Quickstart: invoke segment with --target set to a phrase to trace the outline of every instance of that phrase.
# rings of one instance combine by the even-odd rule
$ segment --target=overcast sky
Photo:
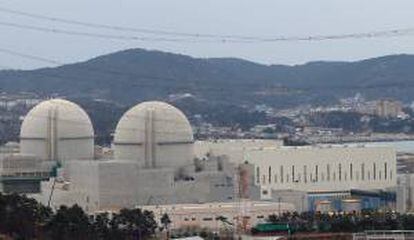
[[[233,35],[245,35],[262,37],[281,36],[297,36],[343,34],[405,28],[414,28],[414,0],[235,0],[72,0],[68,1],[46,0],[0,0],[1,7],[54,17],[59,17],[81,21],[138,28],[195,33]],[[403,36],[391,38],[342,40],[315,42],[287,42],[243,44],[239,43],[186,43],[110,40],[36,32],[31,30],[17,29],[0,25],[0,48],[53,59],[67,63],[84,60],[107,53],[129,48],[145,48],[185,54],[197,57],[237,57],[268,64],[297,64],[317,60],[355,60],[391,54],[414,53],[414,36]],[[136,33],[112,32],[29,18],[0,12],[0,22],[8,22],[77,31],[83,31],[104,34],[115,34],[140,36]],[[15,57],[0,52],[0,68],[34,68],[50,65],[42,62]]]

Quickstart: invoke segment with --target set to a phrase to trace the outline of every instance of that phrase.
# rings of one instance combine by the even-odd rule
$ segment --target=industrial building
[[[264,187],[275,189],[292,189],[300,191],[342,191],[350,189],[359,189],[363,190],[392,188],[396,186],[396,153],[392,148],[384,147],[352,147],[343,146],[339,147],[289,147],[261,149],[249,151],[246,155],[246,161],[254,163],[256,168],[255,173],[255,183]]]
[[[27,115],[22,124],[20,146],[15,148],[12,153],[3,153],[1,160],[1,190],[7,192],[26,192],[43,203],[56,208],[62,205],[78,204],[88,212],[105,211],[116,211],[122,208],[195,204],[219,204],[252,201],[266,201],[270,204],[290,202],[289,209],[300,211],[327,209],[334,211],[368,206],[378,208],[391,206],[395,199],[389,192],[396,188],[396,157],[393,148],[330,146],[283,147],[281,141],[269,140],[223,140],[194,142],[192,128],[184,114],[178,109],[166,103],[153,101],[141,103],[133,107],[122,116],[117,125],[114,136],[113,147],[100,154],[95,151],[93,126],[86,112],[79,106],[66,100],[52,99],[38,104]],[[256,205],[251,205],[253,213]]]
[[[201,229],[206,228],[217,230],[223,227],[231,228],[236,220],[240,220],[240,224],[244,216],[240,216],[239,208],[243,207],[244,209],[242,213],[244,215],[249,216],[249,226],[245,226],[250,228],[258,223],[265,222],[267,216],[274,214],[276,215],[288,212],[292,212],[296,210],[292,203],[280,203],[260,201],[247,201],[245,202],[210,203],[200,204],[185,204],[163,205],[142,206],[142,209],[148,210],[153,212],[155,216],[155,219],[161,219],[163,214],[168,214],[168,215],[172,221],[170,228],[172,229],[195,228]]]

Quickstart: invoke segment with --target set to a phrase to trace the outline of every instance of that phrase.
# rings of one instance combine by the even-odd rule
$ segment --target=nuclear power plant
[[[167,206],[192,204],[223,203],[240,203],[252,201],[265,201],[280,205],[275,211],[336,211],[367,208],[395,208],[397,179],[395,150],[386,147],[342,146],[320,146],[286,147],[278,140],[225,140],[195,141],[191,125],[185,115],[177,108],[167,103],[154,101],[140,103],[128,110],[120,119],[115,130],[112,146],[106,154],[100,153],[94,143],[94,131],[90,118],[80,106],[64,99],[52,99],[40,103],[31,110],[24,119],[21,128],[19,145],[11,152],[1,152],[0,191],[24,193],[54,208],[64,205],[78,204],[88,212],[107,211],[146,206]]]

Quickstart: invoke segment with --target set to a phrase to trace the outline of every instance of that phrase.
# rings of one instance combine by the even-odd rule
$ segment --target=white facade
[[[267,217],[273,214],[277,215],[286,212],[292,212],[296,210],[293,204],[281,202],[281,203],[260,201],[247,201],[243,202],[217,202],[201,204],[181,204],[167,205],[145,206],[138,206],[143,209],[154,212],[155,219],[159,220],[166,212],[172,221],[170,228],[175,229],[190,227],[205,228],[218,230],[219,228],[223,227],[224,222],[219,219],[219,217],[224,217],[228,223],[237,225],[237,219],[242,217],[248,217],[247,227],[251,227],[260,222],[264,222]]]
[[[39,104],[29,111],[22,124],[20,135],[20,150],[23,155],[33,155],[43,160],[63,162],[66,160],[81,159],[93,159],[94,155],[94,133],[92,124],[86,112],[76,104],[66,100],[58,99],[52,99]]]
[[[371,189],[384,189],[396,186],[396,155],[394,149],[383,147],[327,147],[323,148],[317,147],[298,147],[296,148],[286,147],[275,149],[262,149],[254,151],[249,151],[246,156],[246,160],[255,165],[255,184],[270,190],[290,189],[309,192],[328,191],[340,191],[352,189],[370,190]]]
[[[398,177],[397,198],[397,211],[401,213],[405,213],[409,212],[410,213],[414,212],[414,174],[400,174]]]
[[[51,204],[52,208],[57,208],[61,205],[72,205],[76,203],[88,212],[101,211],[115,211],[125,208],[133,208],[139,205],[153,205],[183,203],[201,203],[217,201],[232,201],[234,196],[234,188],[232,176],[234,176],[234,166],[223,166],[222,170],[206,168],[202,171],[189,173],[188,177],[181,179],[177,179],[175,173],[177,168],[141,168],[137,162],[114,160],[96,160],[86,161],[80,160],[78,161],[69,161],[64,165],[55,185]],[[46,204],[48,201],[54,180],[42,184],[42,193],[31,196]]]
[[[164,167],[174,167],[178,165],[182,166],[191,164],[193,161],[193,134],[191,126],[184,114],[176,108],[166,103],[160,102],[145,102],[135,106],[126,112],[120,120],[116,128],[114,140],[114,151],[115,159],[124,160],[132,160],[138,162],[141,167],[151,168]]]

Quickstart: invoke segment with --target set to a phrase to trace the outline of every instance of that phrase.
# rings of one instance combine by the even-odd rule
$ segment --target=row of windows
[[[392,180],[392,170],[388,168],[388,163],[385,162],[377,167],[377,163],[373,163],[370,167],[363,163],[359,164],[359,166],[354,166],[354,164],[350,163],[346,166],[340,163],[335,167],[335,170],[331,164],[326,164],[325,166],[319,165],[315,165],[312,169],[308,169],[308,165],[303,165],[301,171],[296,170],[294,165],[291,165],[290,168],[282,165],[277,170],[273,170],[270,165],[267,170],[267,175],[261,172],[260,166],[256,168],[256,184],[277,183],[302,182],[304,183],[326,181],[351,181],[355,180],[359,181],[372,180]],[[324,170],[319,168],[324,167]]]

